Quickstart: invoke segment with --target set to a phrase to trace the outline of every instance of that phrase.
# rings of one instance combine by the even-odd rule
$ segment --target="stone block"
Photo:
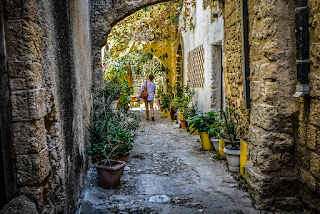
[[[41,30],[38,24],[32,21],[28,20],[20,20],[18,21],[8,21],[6,24],[6,44],[8,61],[30,61],[39,62],[41,58],[41,47],[42,43],[41,36]]]
[[[318,75],[313,71],[311,71],[310,76],[310,96],[314,98],[320,99],[320,74]]]
[[[255,63],[251,62],[250,65],[250,80],[253,81],[258,81],[260,77],[259,78],[260,74],[260,65],[257,63]]]
[[[264,54],[264,56],[268,58],[271,61],[275,61],[281,58],[281,55],[283,55],[283,51],[280,48],[278,43],[276,42],[267,42],[263,48],[262,50]]]
[[[32,89],[40,88],[41,86],[41,65],[38,63],[13,62],[12,62],[8,62],[8,70],[10,78],[10,87],[11,91],[21,90]]]
[[[315,178],[307,171],[302,169],[300,169],[300,176],[302,184],[307,186],[312,192],[315,192],[317,188],[317,182]]]
[[[301,166],[306,169],[309,169],[310,165],[310,152],[306,147],[299,145],[297,145],[297,155],[298,161]]]
[[[257,157],[257,165],[262,173],[265,173],[276,172],[280,170],[284,169],[288,167],[293,167],[294,161],[293,151],[283,152],[278,152],[263,150],[262,150],[258,152]]]
[[[38,214],[37,208],[36,206],[30,199],[23,195],[13,199],[7,204],[4,206],[2,210],[0,210],[0,214]]]
[[[36,154],[21,155],[17,156],[16,168],[17,172],[17,182],[19,186],[21,186],[30,185],[28,186],[39,184],[45,180],[49,173],[51,168],[50,163],[48,149],[46,149]]]
[[[272,104],[276,102],[277,100],[277,96],[279,92],[278,86],[279,88],[279,83],[277,82],[267,82],[265,83],[264,92],[261,94],[265,95],[263,97],[263,101],[264,101],[269,104]]]
[[[275,24],[276,20],[276,18],[274,17],[267,17],[263,19],[260,22],[259,27],[260,28],[256,29],[256,33],[255,37],[260,40],[268,38],[270,36],[274,36],[274,35],[277,31],[277,25]]]
[[[276,107],[270,105],[262,104],[253,104],[252,107],[250,118],[252,124],[260,127],[266,130],[276,130],[279,126],[280,119],[278,117],[278,113],[276,109]]]
[[[47,183],[44,185],[33,187],[29,186],[25,186],[19,189],[19,192],[23,195],[27,196],[29,198],[33,201],[36,201],[37,204],[36,204],[39,209],[41,209],[45,204],[46,200],[49,196],[53,194],[52,189],[51,191],[48,187],[48,185]]]
[[[278,66],[278,64],[274,63],[265,63],[260,66],[260,71],[261,77],[265,80],[272,80],[272,81],[276,80],[277,73],[279,69]]]
[[[264,84],[258,81],[251,81],[250,84],[250,90],[251,92],[250,97],[252,101],[256,101],[260,99],[264,94],[265,89],[264,88]]]
[[[13,122],[19,122],[23,121],[36,120],[41,118],[45,116],[47,112],[45,102],[45,89],[33,89],[35,90],[16,91],[12,92],[11,95],[12,117]]]
[[[298,135],[298,139],[299,143],[306,146],[307,142],[307,127],[308,127],[306,123],[302,122],[299,122]]]
[[[299,111],[299,115],[298,120],[302,122],[303,120],[303,122],[307,122],[308,124],[309,120],[310,106],[309,100],[311,99],[303,97],[302,97],[298,100],[300,101]]]
[[[320,65],[320,43],[311,43],[310,46],[310,54],[311,66],[311,70],[315,72],[315,74],[319,76],[320,74],[320,69],[319,71]]]
[[[15,154],[17,155],[30,154],[38,153],[40,152],[47,147],[46,135],[46,131],[44,121],[43,119],[39,119],[41,120],[36,120],[28,122],[23,122],[13,123],[12,127],[13,131],[13,143],[15,150]]]
[[[317,148],[317,128],[314,126],[310,124],[308,124],[307,129],[307,140],[306,145],[309,149],[314,150],[318,149]]]
[[[315,99],[311,99],[310,104],[310,111],[309,120],[311,124],[318,126],[320,126],[320,100]]]
[[[319,179],[320,179],[320,155],[314,152],[311,153],[310,164],[310,170],[313,175],[314,176]]]
[[[261,43],[254,41],[252,41],[252,44],[250,48],[251,52],[250,50],[250,58],[253,62],[256,61],[260,60],[262,57],[262,50],[261,52],[262,47]]]

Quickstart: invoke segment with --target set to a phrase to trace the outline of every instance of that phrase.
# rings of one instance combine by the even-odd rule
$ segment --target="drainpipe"
[[[296,97],[300,97],[310,93],[309,80],[310,69],[309,48],[309,42],[308,19],[308,0],[295,0],[295,10],[296,32],[296,47],[297,45],[296,53],[297,75],[297,80],[296,93],[292,96]]]
[[[245,108],[250,108],[251,101],[250,96],[250,82],[249,77],[250,79],[249,59],[249,50],[248,29],[248,7],[247,0],[241,0],[241,45],[242,51],[241,49],[242,57],[242,65],[244,81],[243,84],[244,88],[245,104]]]

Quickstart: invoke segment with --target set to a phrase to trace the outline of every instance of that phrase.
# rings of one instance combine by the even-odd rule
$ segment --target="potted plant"
[[[100,187],[109,189],[114,188],[120,183],[120,178],[123,172],[126,163],[123,161],[116,160],[118,156],[117,150],[120,145],[119,141],[111,135],[104,135],[104,128],[97,123],[95,123],[89,127],[90,139],[90,144],[85,151],[88,155],[92,157],[95,163],[95,167],[98,171],[99,185]]]
[[[210,119],[209,128],[209,136],[214,148],[216,152],[219,152],[219,140],[221,137],[222,128],[221,126],[221,122],[219,119],[218,114],[212,111],[211,112],[207,112],[209,113],[207,114]]]
[[[223,124],[222,127],[227,139],[231,142],[230,143],[229,145],[225,147],[223,151],[226,153],[226,156],[229,168],[229,171],[234,172],[239,172],[240,168],[240,134],[241,130],[240,123],[240,116],[236,110],[237,109],[228,109],[225,111],[221,110],[221,115],[223,120]]]
[[[196,116],[198,113],[199,115],[197,104],[197,102],[193,103],[192,103],[191,107],[188,110],[188,116],[187,114],[188,119],[186,119],[187,127],[187,131],[190,132],[193,130],[193,126],[189,126],[189,124],[191,121],[190,117],[191,118],[192,118]],[[193,131],[192,134],[198,134],[197,129],[194,133]]]
[[[161,105],[160,108],[164,115],[165,116],[169,118],[170,118],[170,110],[171,96],[169,93],[162,93],[160,96]]]
[[[198,131],[200,135],[203,150],[210,150],[213,148],[211,142],[210,143],[209,132],[210,129],[209,124],[209,117],[203,114],[200,114],[200,115],[192,117],[190,123],[188,124],[188,128],[193,127],[192,131],[189,133],[192,134],[196,131]]]
[[[113,111],[107,108],[102,115],[93,118],[93,122],[89,127],[89,138],[90,144],[86,146],[85,153],[92,157],[92,161],[95,163],[95,167],[98,171],[99,185],[104,188],[115,188],[119,184],[121,175],[122,175],[124,167],[126,163],[117,159],[122,156],[127,154],[132,149],[133,141],[135,136],[134,132],[138,126],[137,118],[132,118],[130,114],[125,114],[121,111]]]

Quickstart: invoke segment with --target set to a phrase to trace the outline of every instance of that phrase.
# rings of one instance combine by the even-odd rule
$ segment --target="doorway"
[[[224,109],[225,105],[224,90],[224,77],[222,63],[222,42],[220,41],[211,45],[211,58],[212,62],[211,63],[212,69],[211,90],[210,108],[213,110],[218,111],[221,109]]]

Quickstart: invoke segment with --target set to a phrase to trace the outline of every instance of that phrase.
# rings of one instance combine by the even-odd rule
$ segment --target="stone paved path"
[[[133,149],[130,154],[127,165],[130,169],[125,171],[121,179],[121,184],[115,190],[109,190],[98,187],[96,170],[91,168],[88,173],[85,186],[82,194],[83,198],[81,204],[80,213],[96,214],[101,213],[157,213],[166,214],[173,213],[177,214],[184,213],[260,213],[253,206],[252,201],[248,193],[240,189],[238,183],[233,177],[231,173],[227,171],[227,166],[225,162],[213,159],[211,152],[204,152],[200,150],[201,146],[198,140],[200,136],[190,135],[184,130],[177,127],[177,125],[170,120],[165,118],[161,118],[159,113],[157,113],[155,122],[151,121],[144,121],[143,112],[136,112],[142,117],[141,127]]]

